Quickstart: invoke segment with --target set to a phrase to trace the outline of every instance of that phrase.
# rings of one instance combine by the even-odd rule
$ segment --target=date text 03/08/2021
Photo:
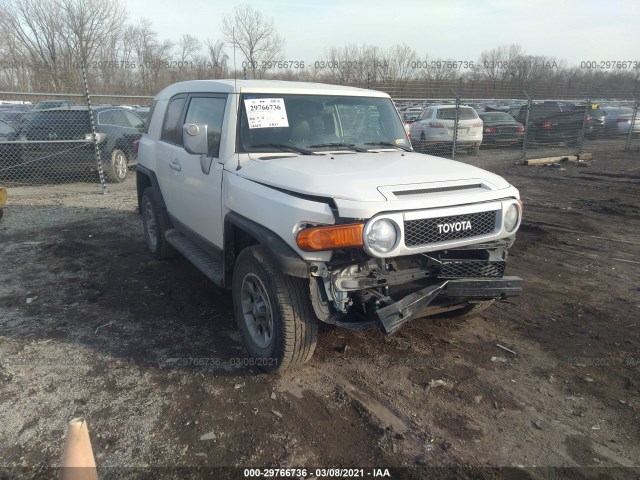
[[[243,478],[342,478],[350,479],[355,478],[393,478],[390,470],[386,468],[378,468],[373,468],[245,468],[243,471]]]

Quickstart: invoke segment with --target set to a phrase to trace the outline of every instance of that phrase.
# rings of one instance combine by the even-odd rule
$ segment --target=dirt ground
[[[563,467],[562,476],[604,478],[640,474],[640,154],[596,150],[590,167],[567,163],[539,167],[516,165],[490,150],[460,159],[501,174],[520,189],[525,205],[524,221],[510,254],[507,273],[525,279],[524,294],[467,319],[432,318],[413,321],[391,337],[375,332],[322,328],[316,352],[309,364],[278,376],[267,375],[248,365],[232,317],[231,294],[216,287],[182,258],[156,262],[146,253],[132,180],[103,197],[96,188],[69,186],[48,191],[12,190],[0,228],[0,466],[6,477],[36,477],[60,462],[68,419],[82,415],[88,421],[94,453],[103,476],[150,467],[308,467],[391,467],[392,478],[433,476],[432,467],[472,467],[455,471],[455,477],[488,478],[506,474],[486,467],[528,467],[510,478],[545,477],[544,467]]]

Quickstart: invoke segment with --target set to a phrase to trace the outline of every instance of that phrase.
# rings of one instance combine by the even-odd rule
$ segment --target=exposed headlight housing
[[[517,203],[511,203],[506,209],[504,213],[504,227],[507,232],[512,233],[516,230],[520,220],[521,211]]]
[[[383,218],[375,221],[367,225],[364,232],[364,240],[367,247],[376,252],[382,254],[387,253],[392,250],[397,245],[399,233],[398,232],[399,230],[396,224],[391,220]]]

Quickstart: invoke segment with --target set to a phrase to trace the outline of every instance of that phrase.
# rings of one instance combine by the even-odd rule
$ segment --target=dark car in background
[[[483,138],[482,145],[514,145],[521,144],[524,136],[524,125],[516,120],[508,113],[495,111],[477,113],[483,122]]]
[[[17,110],[1,109],[0,112],[0,121],[3,121],[15,127],[16,128],[20,128],[25,120],[25,116],[27,112]]]
[[[18,157],[19,151],[15,143],[8,143],[10,142],[14,142],[18,136],[17,129],[7,122],[0,120],[0,178],[2,178],[2,174],[11,164],[14,159]]]
[[[593,108],[588,111],[588,115],[585,134],[587,138],[594,139],[599,139],[605,137],[605,125],[606,113],[603,109],[599,108]]]
[[[527,130],[527,138],[538,144],[565,142],[568,144],[578,144],[584,122],[584,106],[576,106],[571,109],[563,109],[559,103],[554,101],[545,101],[545,102],[532,104],[529,110],[528,120],[527,117],[527,105],[521,106],[514,116],[517,121],[523,124],[529,123]]]
[[[149,115],[150,111],[150,107],[146,107],[138,106],[133,108],[133,112],[143,120],[146,120]]]
[[[42,110],[58,108],[65,108],[72,107],[76,105],[74,101],[68,100],[48,100],[39,102],[33,106],[32,110],[36,111],[38,110]]]
[[[23,144],[20,163],[31,170],[64,175],[72,175],[97,169],[89,112],[87,107],[69,107],[65,109],[53,109],[34,112],[20,132],[20,139],[31,143]],[[102,169],[110,182],[121,182],[126,179],[129,167],[135,163],[132,150],[134,141],[140,138],[144,127],[144,121],[128,109],[111,106],[93,107],[98,143],[100,148]]]

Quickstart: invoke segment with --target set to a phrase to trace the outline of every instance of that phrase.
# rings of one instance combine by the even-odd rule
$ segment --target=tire
[[[125,181],[128,171],[128,159],[126,154],[122,150],[114,149],[111,155],[111,159],[105,171],[106,176],[109,181],[113,183],[121,183]]]
[[[416,150],[420,153],[425,154],[427,154],[427,146],[426,137],[424,131],[421,134],[419,142],[418,142]]]
[[[473,156],[475,156],[479,154],[480,150],[480,146],[478,145],[479,146],[475,146],[469,149],[469,153]]]
[[[318,321],[311,306],[308,280],[298,278],[286,275],[277,269],[262,247],[258,245],[246,248],[238,256],[233,273],[232,290],[235,316],[244,346],[259,368],[267,372],[278,372],[305,363],[312,357],[316,344],[318,329]]]
[[[473,315],[478,314],[490,307],[494,302],[496,300],[490,300],[477,303],[469,304],[459,309],[453,310],[440,314],[441,316],[449,318],[455,318],[469,316]]]
[[[176,250],[165,240],[165,232],[171,228],[171,224],[166,210],[161,208],[156,198],[154,189],[148,186],[143,193],[141,201],[141,210],[143,227],[145,239],[149,253],[156,259],[165,259],[173,257],[177,255]]]

